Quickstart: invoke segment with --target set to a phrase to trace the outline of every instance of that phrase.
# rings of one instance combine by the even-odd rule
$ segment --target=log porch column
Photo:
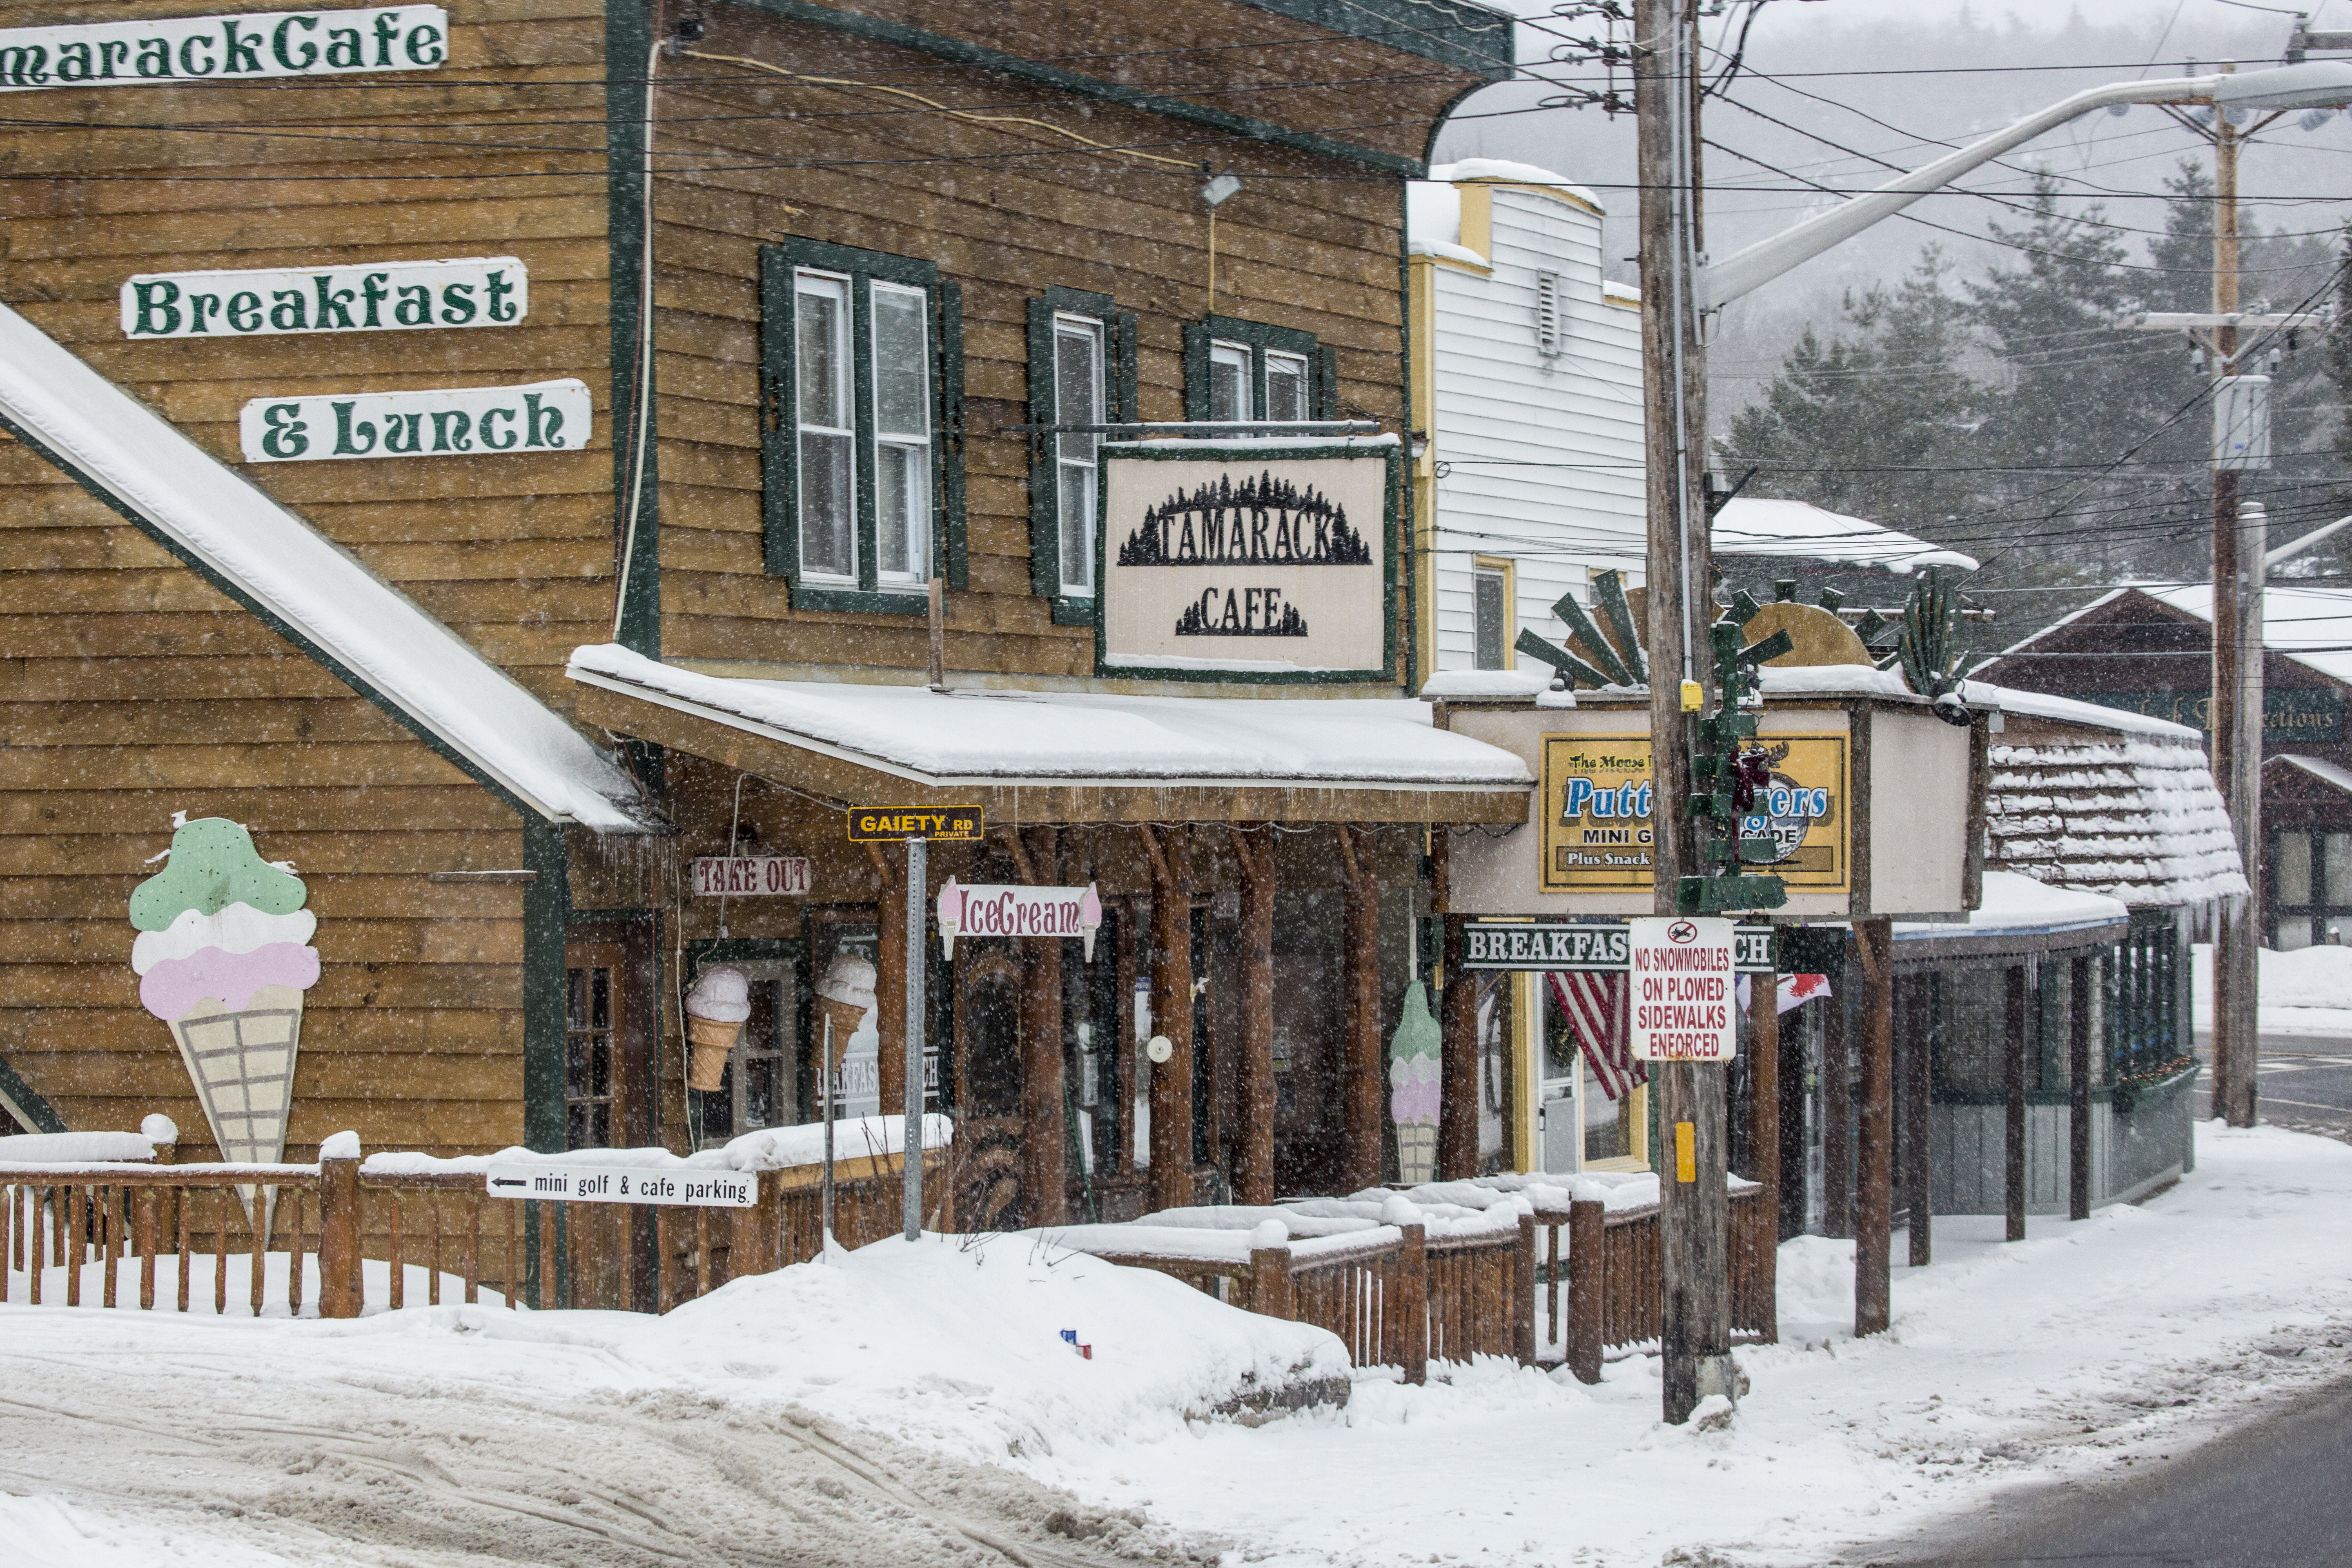
[[[904,1033],[907,1015],[906,972],[905,847],[888,851],[872,843],[866,845],[877,874],[877,1009],[878,1101],[885,1113],[903,1103],[905,1089]]]
[[[2004,1184],[2006,1240],[2013,1242],[2027,1239],[2027,1025],[2028,970],[2021,963],[2005,970],[2005,1018],[2006,1048],[2003,1058],[2004,1112]]]
[[[1376,862],[1377,840],[1375,830],[1337,825],[1344,883],[1342,1104],[1341,1184],[1343,1191],[1358,1191],[1379,1184],[1382,1175],[1382,1072],[1379,981],[1379,890]]]
[[[1026,1223],[1034,1226],[1068,1224],[1064,1033],[1064,938],[1025,939],[1022,943],[1024,972],[1021,1033],[1023,1142],[1023,1194]],[[1031,885],[1055,885],[1059,881],[1060,861],[1057,829],[1049,826],[1006,833],[1020,873]]]
[[[1781,1163],[1778,973],[1750,975],[1749,1035],[1752,1100],[1750,1139],[1754,1163],[1753,1177],[1763,1186],[1754,1217],[1756,1255],[1761,1270],[1760,1300],[1768,1320],[1762,1326],[1768,1342],[1777,1342],[1777,1247],[1780,1241]]]
[[[1272,949],[1276,895],[1275,830],[1271,823],[1246,829],[1234,829],[1233,843],[1244,876],[1239,928],[1240,1041],[1236,1089],[1242,1126],[1234,1184],[1235,1203],[1255,1205],[1274,1202],[1274,1131],[1275,1110]]]
[[[1894,979],[1891,921],[1884,917],[1855,920],[1853,928],[1863,976],[1861,1105],[1858,1144],[1859,1166],[1855,1210],[1855,1331],[1858,1336],[1886,1331],[1891,1316],[1892,1129],[1894,1093],[1892,1056]]]
[[[1137,826],[1150,863],[1153,894],[1151,976],[1152,1030],[1169,1038],[1173,1051],[1168,1063],[1154,1064],[1139,1052],[1139,1069],[1150,1073],[1150,1205],[1155,1210],[1191,1205],[1193,1202],[1193,1108],[1192,968],[1189,889],[1181,863],[1182,838],[1174,833],[1165,837],[1150,826]]]
[[[1441,1114],[1438,1146],[1438,1178],[1444,1181],[1472,1179],[1478,1173],[1478,1099],[1477,975],[1463,966],[1466,944],[1464,916],[1444,914],[1444,986],[1441,1004]]]

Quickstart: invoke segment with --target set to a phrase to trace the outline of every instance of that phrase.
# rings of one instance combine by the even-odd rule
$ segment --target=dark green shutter
[[[1060,584],[1054,445],[1052,437],[1034,430],[1029,434],[1029,487],[1031,508],[1031,574],[1034,595],[1050,599],[1057,595]],[[1027,300],[1029,402],[1028,422],[1034,426],[1050,426],[1055,422],[1053,306],[1045,297]]]
[[[797,531],[797,455],[792,373],[794,323],[792,263],[779,248],[770,247],[761,249],[761,396],[763,546],[765,568],[770,574],[797,579],[799,561]]]
[[[966,499],[967,416],[964,385],[961,291],[960,283],[945,279],[937,289],[937,351],[940,415],[940,492],[939,524],[941,534],[941,572],[950,589],[961,591],[969,588],[969,556]]]
[[[1209,390],[1209,363],[1212,336],[1212,328],[1206,322],[1187,322],[1183,329],[1182,359],[1184,407],[1183,417],[1193,422],[1208,418]]]
[[[1112,319],[1112,335],[1115,342],[1113,386],[1113,422],[1134,422],[1138,420],[1138,387],[1139,376],[1137,342],[1138,317],[1134,312],[1117,312]]]
[[[1320,346],[1316,354],[1316,378],[1314,391],[1314,418],[1324,420],[1339,419],[1341,405],[1339,388],[1338,354],[1335,347]]]

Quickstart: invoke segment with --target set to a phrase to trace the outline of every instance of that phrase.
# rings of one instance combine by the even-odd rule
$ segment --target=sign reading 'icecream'
[[[241,411],[240,432],[244,457],[253,462],[490,455],[576,450],[589,444],[593,409],[587,385],[573,378],[516,386],[253,399]]]
[[[1380,679],[1391,665],[1390,523],[1397,446],[1387,438],[1359,442],[1297,440],[1134,442],[1104,447],[1098,663],[1105,673],[1205,674],[1228,679]]]
[[[132,276],[121,288],[121,331],[131,338],[228,337],[514,325],[529,312],[528,273],[518,258],[498,257],[320,268],[202,271]]]
[[[179,17],[0,29],[0,90],[16,91],[82,86],[155,85],[438,68],[446,59],[448,15],[437,5]]]

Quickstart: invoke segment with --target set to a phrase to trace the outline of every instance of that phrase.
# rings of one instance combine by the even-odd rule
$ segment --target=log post
[[[1463,916],[1444,914],[1444,984],[1441,1003],[1441,1100],[1437,1177],[1442,1181],[1473,1179],[1478,1174],[1478,1089],[1477,987],[1475,974],[1463,966],[1466,942]]]
[[[1939,1002],[1937,979],[1932,975],[1920,975],[1915,982],[1911,1006],[1906,1009],[1909,1038],[1903,1058],[1904,1170],[1903,1184],[1907,1216],[1908,1267],[1926,1268],[1932,1260],[1932,1203],[1929,1124],[1932,1081],[1932,1055]]]
[[[1755,1178],[1764,1188],[1752,1208],[1757,1285],[1760,1292],[1760,1329],[1766,1342],[1777,1342],[1777,1248],[1780,1238],[1781,1167],[1779,1005],[1778,974],[1750,975],[1749,1033],[1751,1105],[1751,1145],[1754,1151]]]
[[[1188,1206],[1193,1203],[1193,1048],[1190,896],[1181,864],[1181,840],[1171,836],[1165,840],[1150,826],[1138,826],[1150,867],[1153,893],[1151,976],[1152,1027],[1171,1042],[1173,1053],[1165,1064],[1153,1064],[1146,1058],[1138,1065],[1150,1074],[1150,1205],[1155,1210]]]
[[[2022,963],[2005,970],[2005,1047],[2003,1056],[2004,1118],[2004,1184],[2006,1240],[2013,1242],[2027,1239],[2027,1100],[2026,1097],[2028,972]]]
[[[1853,989],[1853,965],[1842,963],[1824,1018],[1820,1076],[1821,1087],[1824,1235],[1835,1238],[1852,1238],[1854,1234],[1853,1200],[1854,1185],[1853,1079],[1853,1023],[1867,1001]]]
[[[534,1309],[541,1310],[556,1310],[563,1304],[559,1243],[564,1228],[561,1205],[551,1201],[539,1200],[532,1203],[538,1239],[538,1280]]]
[[[1024,1152],[1022,1192],[1026,1225],[1056,1226],[1068,1223],[1066,1152],[1069,1142],[1065,1098],[1064,1007],[1064,939],[1032,939],[1023,942],[1024,983],[1020,1035]],[[1060,860],[1057,831],[1050,826],[1030,830],[1027,852],[1017,857],[1023,875],[1035,885],[1053,885],[1059,878]],[[1017,830],[1008,835],[1020,848],[1023,841]]]
[[[154,1305],[156,1257],[158,1243],[158,1189],[152,1186],[142,1186],[135,1191],[134,1246],[141,1258],[140,1289],[142,1310],[152,1310]],[[0,1236],[5,1236],[5,1219],[0,1219]]]
[[[2069,1065],[2069,1218],[2074,1221],[2086,1220],[2090,1214],[2090,1073],[2094,991],[2097,972],[2096,961],[2087,956],[2071,960]]]
[[[1294,1321],[1295,1309],[1290,1253],[1287,1244],[1267,1247],[1252,1247],[1251,1255],[1250,1310],[1257,1314]]]
[[[1532,1212],[1519,1215],[1519,1244],[1514,1256],[1512,1272],[1513,1327],[1516,1352],[1521,1364],[1533,1367],[1538,1361],[1538,1353],[1535,1293],[1538,1278],[1538,1220]]]
[[[877,921],[876,1019],[877,1037],[878,1109],[886,1115],[904,1100],[906,1083],[904,1041],[907,1024],[906,971],[908,933],[903,859],[895,864],[881,846],[866,844],[877,878]]]
[[[1233,832],[1233,843],[1244,876],[1239,928],[1240,1045],[1236,1088],[1242,1128],[1234,1184],[1235,1202],[1252,1206],[1274,1202],[1274,1126],[1275,1122],[1273,935],[1276,900],[1275,830],[1270,823]]]
[[[320,1229],[318,1257],[320,1282],[319,1305],[320,1317],[330,1319],[357,1318],[361,1314],[362,1293],[361,1272],[361,1196],[358,1156],[321,1159],[320,1164]],[[299,1268],[299,1230],[290,1266]]]
[[[1336,826],[1344,877],[1342,1123],[1341,1187],[1348,1192],[1378,1186],[1382,1178],[1381,1116],[1384,1083],[1379,986],[1379,895],[1375,832],[1342,824]]]
[[[1891,1321],[1892,1123],[1894,1091],[1892,1063],[1894,970],[1891,921],[1884,917],[1854,921],[1853,929],[1863,974],[1861,1107],[1858,1144],[1859,1166],[1855,1207],[1855,1333],[1859,1336],[1884,1331]]]
[[[1401,1226],[1403,1239],[1399,1252],[1399,1299],[1396,1309],[1399,1315],[1403,1382],[1416,1386],[1426,1383],[1429,1345],[1428,1302],[1428,1269],[1425,1224],[1417,1222]]]
[[[771,1170],[759,1173],[754,1213],[758,1240],[753,1268],[759,1272],[772,1272],[784,1267],[787,1259],[787,1237],[788,1216],[782,1186],[782,1172]]]
[[[1597,1199],[1576,1199],[1570,1205],[1569,1228],[1569,1323],[1565,1347],[1568,1368],[1578,1380],[1588,1384],[1600,1383],[1605,1325],[1605,1278],[1604,1205]]]

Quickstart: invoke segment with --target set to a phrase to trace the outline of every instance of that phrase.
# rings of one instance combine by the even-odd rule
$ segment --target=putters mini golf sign
[[[1186,679],[1341,681],[1386,679],[1394,662],[1392,512],[1401,448],[1392,436],[1365,439],[1172,440],[1111,443],[1104,447],[1097,660],[1100,673]]]

